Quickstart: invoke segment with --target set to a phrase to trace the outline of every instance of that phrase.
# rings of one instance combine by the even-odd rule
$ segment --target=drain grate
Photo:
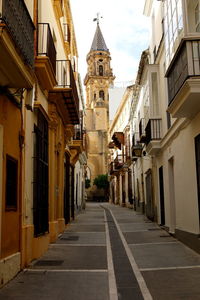
[[[160,237],[164,238],[169,237],[171,236],[169,235],[160,235]]]
[[[60,240],[71,241],[76,241],[80,238],[77,236],[70,236],[68,237],[61,237]]]
[[[36,262],[35,265],[36,266],[59,266],[63,264],[64,260],[40,260]]]
[[[159,228],[150,228],[147,230],[152,231],[157,231],[162,229]]]

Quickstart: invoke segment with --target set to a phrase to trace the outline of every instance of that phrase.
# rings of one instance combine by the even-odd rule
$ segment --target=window
[[[164,2],[164,30],[165,38],[166,58],[166,67],[168,67],[172,59],[176,49],[178,46],[178,41],[180,40],[182,31],[183,31],[183,18],[182,5],[182,1],[180,0],[168,0]]]
[[[99,76],[103,76],[103,66],[101,64],[99,67]]]
[[[94,100],[96,100],[96,93],[94,93]]]
[[[103,101],[104,99],[104,91],[102,89],[99,93],[99,99],[100,97]]]
[[[18,169],[18,161],[13,158],[7,155],[6,158],[6,209],[12,209],[16,210],[17,208],[17,187]]]
[[[199,5],[198,3],[195,9],[195,24],[196,32],[200,32],[200,14]]]

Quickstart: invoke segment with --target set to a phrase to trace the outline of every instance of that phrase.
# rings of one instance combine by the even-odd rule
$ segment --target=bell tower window
[[[103,100],[104,100],[104,91],[102,90],[100,91],[99,92],[99,98]]]
[[[99,76],[103,76],[103,66],[101,64],[99,67]]]

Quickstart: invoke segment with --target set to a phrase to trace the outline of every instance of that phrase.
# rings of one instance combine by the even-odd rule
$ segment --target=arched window
[[[101,64],[99,67],[99,76],[103,76],[103,66]]]
[[[100,97],[103,101],[104,99],[104,92],[105,91],[101,90],[99,92],[99,99]]]

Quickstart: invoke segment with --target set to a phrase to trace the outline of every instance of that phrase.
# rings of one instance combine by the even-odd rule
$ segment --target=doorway
[[[198,199],[198,203],[199,219],[199,225],[200,223],[200,135],[198,135],[195,139],[195,147],[196,161],[196,165],[197,179],[197,183]]]
[[[174,176],[174,158],[172,157],[168,162],[169,180],[169,188],[170,206],[170,231],[171,233],[175,233],[176,223],[176,212],[175,197],[175,193]]]
[[[160,223],[161,225],[165,225],[165,207],[164,192],[164,188],[163,173],[163,169],[162,165],[159,169],[159,186],[160,202]]]

